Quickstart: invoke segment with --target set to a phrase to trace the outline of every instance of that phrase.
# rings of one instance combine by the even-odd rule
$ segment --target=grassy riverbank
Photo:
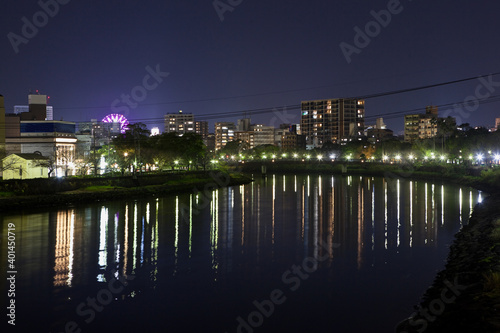
[[[457,234],[455,242],[451,247],[445,269],[438,274],[433,284],[426,292],[421,303],[410,318],[398,326],[397,332],[500,332],[500,196],[489,196],[482,204],[476,206],[469,223]]]
[[[52,207],[71,204],[124,199],[136,199],[157,196],[174,193],[198,191],[248,183],[252,181],[250,176],[239,173],[230,173],[219,171],[211,172],[196,172],[159,175],[140,175],[136,177],[80,178],[54,179],[42,179],[2,182],[0,184],[0,211],[24,210],[31,208]]]

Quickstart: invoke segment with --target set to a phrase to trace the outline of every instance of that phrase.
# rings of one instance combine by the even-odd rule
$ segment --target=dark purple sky
[[[56,120],[85,121],[102,117],[111,112],[113,102],[124,110],[129,121],[142,120],[150,127],[158,124],[163,131],[163,114],[180,110],[200,116],[211,113],[276,108],[278,112],[252,116],[253,122],[277,125],[285,120],[299,122],[299,111],[290,108],[304,100],[356,96],[419,86],[486,74],[500,71],[499,21],[500,5],[499,1],[441,0],[402,0],[396,7],[397,1],[313,0],[231,1],[235,6],[220,18],[213,5],[213,0],[153,1],[112,0],[102,1],[61,0],[58,11],[45,22],[39,3],[33,0],[9,1],[2,6],[0,25],[1,35],[0,94],[4,94],[7,111],[17,104],[26,104],[28,91],[37,89],[44,94],[50,95]],[[483,103],[489,95],[500,95],[500,84],[477,90],[480,82],[475,80],[459,84],[367,100],[366,115],[371,116],[463,101],[470,96],[480,103],[478,108],[469,106],[472,111],[451,110],[448,115],[459,116],[459,123],[466,122],[493,127],[495,117],[500,117],[499,103]],[[365,25],[375,19],[369,12],[387,10],[389,3],[393,12],[390,23],[378,31],[374,30],[370,43],[351,56],[351,63],[347,62],[339,45],[343,42],[354,45],[355,26],[365,30]],[[34,14],[38,21],[38,31],[17,45],[17,54],[11,40],[14,34],[23,37],[23,16],[32,23]],[[148,73],[146,66],[155,71],[158,65],[162,74],[157,82],[152,78],[146,81],[149,90],[144,89],[143,80]],[[120,101],[122,94],[130,94],[133,90],[139,99],[134,109]],[[386,118],[386,123],[397,132],[403,130],[403,116]],[[494,76],[492,81],[500,83],[500,76]],[[216,119],[210,118],[210,132]],[[234,117],[219,120],[237,121]]]

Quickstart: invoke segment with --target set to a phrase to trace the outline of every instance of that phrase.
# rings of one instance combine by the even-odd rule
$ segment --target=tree
[[[141,147],[144,149],[148,147],[148,141],[150,133],[145,124],[141,123],[137,123],[129,125],[129,129],[124,133],[120,135],[112,141],[116,151],[120,156],[118,161],[123,165],[126,161],[133,162],[134,166],[133,170],[134,176],[137,166],[142,171],[143,162],[141,152]],[[121,156],[124,156],[123,160]]]
[[[6,150],[2,149],[0,151],[0,170],[1,172],[9,170],[13,170],[17,168],[18,159],[13,159],[9,161],[4,161],[4,158],[8,156],[10,154],[7,154]]]
[[[242,142],[242,140],[235,140],[227,143],[220,151],[221,154],[228,156],[236,155],[240,154],[243,149],[247,146],[246,142]]]

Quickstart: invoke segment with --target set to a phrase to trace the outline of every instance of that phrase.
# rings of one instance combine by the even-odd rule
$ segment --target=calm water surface
[[[481,201],[481,193],[476,190],[426,182],[365,177],[271,175],[247,185],[139,201],[117,201],[11,215],[2,214],[2,280],[6,282],[7,252],[7,225],[14,222],[16,235],[16,327],[19,331],[42,332],[105,332],[112,331],[135,332],[392,332],[397,323],[412,313],[412,309],[444,264],[455,233],[467,223],[474,205]],[[7,285],[3,283],[3,304],[7,304]]]

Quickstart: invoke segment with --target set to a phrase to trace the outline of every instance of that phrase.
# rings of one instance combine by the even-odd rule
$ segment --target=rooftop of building
[[[44,160],[48,159],[48,158],[36,153],[13,153],[15,154],[11,154],[5,158],[12,156],[13,155],[14,155],[26,160]]]

